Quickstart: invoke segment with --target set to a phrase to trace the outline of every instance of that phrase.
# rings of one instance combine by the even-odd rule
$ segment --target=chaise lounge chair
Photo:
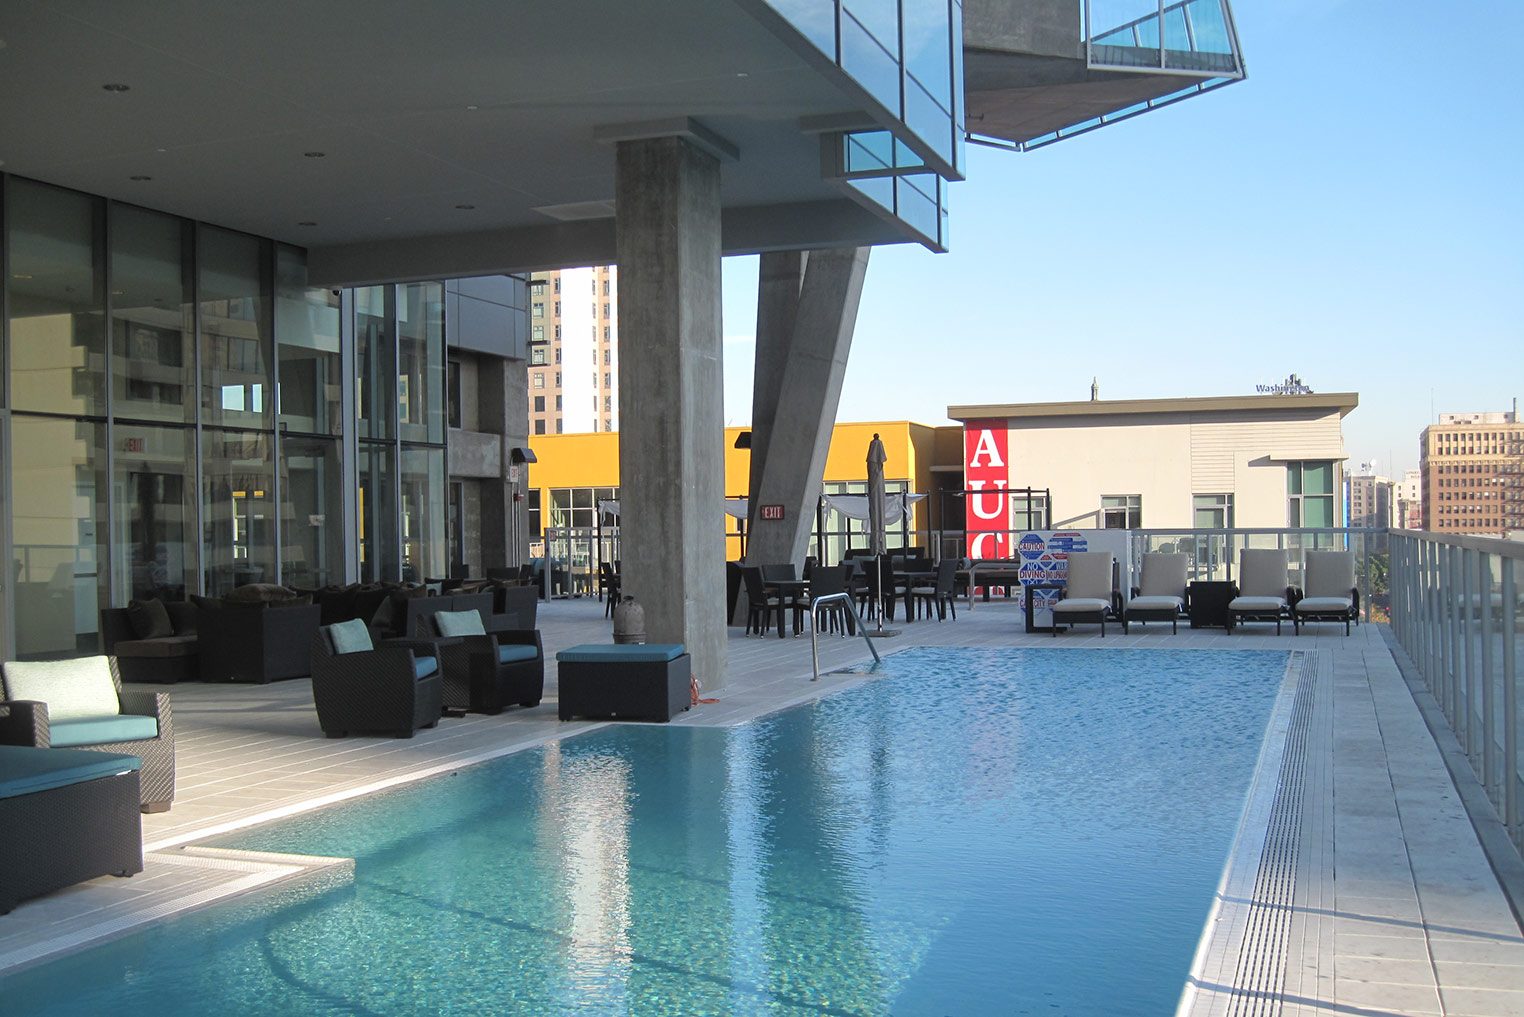
[[[1275,621],[1278,636],[1281,631],[1281,622],[1287,615],[1291,593],[1288,576],[1289,570],[1286,551],[1274,549],[1246,549],[1241,551],[1239,577],[1234,596],[1228,605],[1228,632],[1244,620]]]
[[[1061,598],[1053,607],[1053,633],[1056,638],[1061,623],[1071,627],[1078,623],[1098,623],[1104,639],[1106,618],[1117,618],[1119,596],[1115,590],[1112,577],[1114,560],[1112,552],[1070,552],[1068,556],[1068,576]]]
[[[1189,564],[1187,555],[1180,553],[1146,553],[1142,555],[1140,584],[1132,590],[1133,595],[1126,605],[1122,616],[1124,634],[1132,621],[1144,622],[1149,620],[1170,621],[1173,633],[1178,633],[1178,621],[1184,609]]]
[[[1299,634],[1302,622],[1319,621],[1343,622],[1346,636],[1350,631],[1350,621],[1358,623],[1359,595],[1355,582],[1354,553],[1347,551],[1308,551],[1305,556],[1306,576],[1305,596],[1296,602],[1292,610],[1294,629]]]

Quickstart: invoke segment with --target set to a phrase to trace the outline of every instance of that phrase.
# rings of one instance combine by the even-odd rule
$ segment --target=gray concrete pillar
[[[616,158],[616,250],[619,269],[620,465],[622,588],[643,604],[649,641],[686,644],[702,688],[724,685],[726,659],[723,420],[719,160],[681,137],[659,137],[618,142]]]
[[[870,249],[866,248],[763,254],[760,272],[754,382],[747,560],[752,563],[802,562],[806,554],[850,348]],[[760,513],[763,505],[784,505],[783,520],[762,520]]]

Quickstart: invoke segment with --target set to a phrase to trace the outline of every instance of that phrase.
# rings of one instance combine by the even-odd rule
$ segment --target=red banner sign
[[[1002,419],[965,421],[965,444],[966,528],[969,532],[968,556],[973,559],[1003,559],[1015,556],[1008,532],[1010,522],[1008,485],[1010,474],[1008,457],[1009,439],[1006,420]]]

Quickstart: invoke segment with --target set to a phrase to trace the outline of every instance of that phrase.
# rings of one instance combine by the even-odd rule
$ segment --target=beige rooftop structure
[[[1010,488],[1047,488],[1051,493],[1053,526],[1068,528],[1141,528],[1341,526],[1342,419],[1359,404],[1355,393],[954,405],[947,415],[964,423],[965,432],[1005,430]],[[978,438],[965,442],[971,456],[978,454]]]

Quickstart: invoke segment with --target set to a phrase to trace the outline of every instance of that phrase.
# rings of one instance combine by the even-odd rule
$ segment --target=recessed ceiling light
[[[156,153],[167,153],[167,148],[161,148],[156,148]]]
[[[741,78],[748,78],[750,73],[746,72],[737,72],[736,77]]]
[[[387,216],[389,217],[384,217],[383,221],[386,222],[390,222],[392,221],[392,217]]]
[[[131,90],[129,85],[118,83],[106,83],[101,86],[103,90],[114,93],[123,93]]]
[[[13,274],[12,278],[19,281],[29,281],[33,279],[32,274],[18,273]]]
[[[299,226],[306,227],[312,227],[317,225],[315,221],[300,221],[296,224]]]
[[[461,210],[473,210],[477,207],[470,204],[457,204],[454,208]]]
[[[145,182],[153,180],[152,176],[146,175],[134,175],[129,177],[130,180],[136,182]]]
[[[468,111],[476,111],[481,107],[474,105],[468,105],[464,108]]]
[[[326,153],[319,151],[308,151],[303,153],[305,157],[314,159],[325,157]]]
[[[125,294],[125,290],[112,290],[110,295],[117,296],[121,296]]]

